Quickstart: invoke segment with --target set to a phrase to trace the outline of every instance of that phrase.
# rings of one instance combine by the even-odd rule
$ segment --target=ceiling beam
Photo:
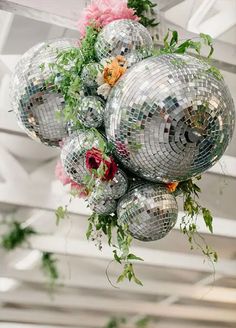
[[[183,319],[199,321],[215,322],[232,323],[236,323],[236,311],[222,308],[214,308],[206,306],[178,305],[159,305],[154,302],[140,301],[100,297],[94,296],[78,295],[77,293],[73,295],[69,294],[58,294],[53,298],[44,292],[36,291],[32,294],[32,291],[22,291],[18,290],[14,292],[0,293],[0,300],[2,302],[31,306],[38,306],[55,307],[72,310],[73,309],[95,311],[103,313],[111,312],[112,315],[116,314],[120,315],[121,313],[125,316],[130,314],[137,315],[148,315],[156,317]]]
[[[236,178],[236,157],[225,155],[208,171],[207,172],[231,177]]]
[[[80,241],[76,239],[71,239],[59,236],[49,236],[46,235],[42,236],[34,236],[29,240],[31,248],[60,254],[65,254],[75,256],[79,256],[89,258],[93,258],[107,260],[113,260],[111,249],[108,245],[103,245],[103,252],[99,251],[93,244],[86,241]],[[200,272],[204,272],[213,273],[214,269],[208,262],[204,262],[202,255],[197,255],[151,249],[139,247],[134,247],[130,250],[145,260],[139,264],[146,265],[156,266],[186,270],[192,270]],[[236,277],[236,261],[232,260],[220,259],[218,263],[215,264],[216,273],[228,276]]]
[[[66,328],[71,327],[78,328],[87,327],[100,328],[104,327],[108,320],[108,317],[104,317],[96,316],[94,313],[93,316],[89,315],[80,314],[63,311],[56,311],[52,309],[48,310],[32,309],[33,308],[27,309],[19,309],[15,308],[11,309],[7,308],[0,308],[0,322],[8,322],[25,323],[47,325],[51,325],[55,328]]]
[[[125,283],[120,284],[118,291],[128,292],[134,294],[147,294],[155,296],[160,295],[188,298],[186,299],[202,300],[212,302],[228,303],[235,304],[236,302],[236,289],[220,287],[214,286],[214,279],[212,279],[210,287],[197,284],[189,284],[158,280],[147,280],[143,279],[143,287],[141,288],[135,284]],[[111,291],[115,295],[117,291],[111,284],[109,284],[106,277],[101,275],[84,274],[79,271],[74,273],[73,276],[79,275],[80,279],[71,277],[65,278],[57,282],[59,287],[61,285],[70,288],[79,288],[93,290]],[[40,273],[33,273],[29,271],[16,270],[8,268],[7,269],[5,264],[5,268],[0,268],[0,277],[7,277],[16,280],[20,282],[29,283],[40,285],[40,284],[45,285],[45,277]],[[116,278],[110,277],[113,282]]]
[[[60,183],[55,181],[56,185],[52,188],[49,182],[49,178],[47,178],[47,186],[43,180],[43,176],[40,182],[39,174],[37,174],[37,181],[32,178],[32,176],[36,177],[36,173],[31,176],[31,179],[26,183],[21,183],[20,185],[13,183],[0,183],[0,203],[10,204],[27,207],[47,210],[50,211],[54,211],[58,207],[69,203],[70,196],[67,194],[66,189],[61,186]],[[236,238],[236,221],[224,218],[214,217],[214,232],[213,236],[220,236],[230,238]],[[74,199],[68,208],[70,213],[87,218],[91,213],[84,200],[78,199]],[[199,214],[198,223],[199,232],[212,235],[205,226],[203,218]],[[184,214],[183,212],[180,212],[178,216],[178,221],[175,227],[175,229],[179,230],[179,225]],[[37,184],[37,188],[35,188],[35,184]]]
[[[71,17],[66,17],[62,15],[58,15],[48,11],[47,10],[45,6],[44,10],[37,9],[37,5],[33,6],[29,6],[25,5],[22,3],[17,1],[5,0],[0,0],[0,9],[6,11],[22,16],[32,19],[44,22],[49,24],[53,24],[74,30],[77,30],[76,21],[76,20]],[[35,5],[35,1],[32,1],[32,5],[34,3]],[[67,1],[67,6],[69,5]]]

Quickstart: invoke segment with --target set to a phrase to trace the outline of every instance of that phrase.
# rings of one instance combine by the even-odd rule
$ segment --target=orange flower
[[[114,59],[108,64],[105,66],[103,74],[104,82],[110,85],[110,86],[114,86],[120,77],[125,73],[127,68],[125,65],[126,61],[124,57],[122,56],[118,56]]]
[[[172,183],[167,183],[166,186],[169,191],[170,193],[171,191],[171,193],[175,191],[179,183],[180,182],[170,182]]]

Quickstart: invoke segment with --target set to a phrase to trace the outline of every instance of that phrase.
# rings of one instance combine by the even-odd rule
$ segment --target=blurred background
[[[236,195],[236,133],[230,146],[220,162],[204,175],[200,183],[202,190],[201,202],[213,212],[215,218],[213,235],[208,234],[204,226],[200,224],[200,230],[206,239],[218,252],[219,260],[214,271],[211,265],[205,261],[199,252],[190,250],[186,239],[179,231],[179,225],[165,238],[157,242],[145,243],[135,242],[136,254],[145,258],[145,262],[136,266],[138,275],[145,287],[124,283],[115,288],[108,282],[105,274],[107,266],[113,256],[105,244],[101,253],[93,244],[86,241],[85,234],[89,212],[83,202],[74,200],[70,206],[71,220],[65,220],[56,227],[54,210],[68,201],[66,191],[55,178],[54,171],[59,152],[30,140],[23,131],[18,128],[14,115],[11,111],[9,96],[9,84],[12,72],[21,55],[32,46],[47,39],[66,37],[78,37],[76,23],[82,10],[89,2],[84,0],[40,0],[0,0],[0,222],[14,219],[21,221],[23,225],[35,228],[41,234],[31,238],[30,244],[19,250],[7,253],[0,249],[0,328],[49,328],[58,327],[97,328],[104,327],[111,317],[129,317],[129,327],[134,327],[133,322],[147,315],[152,319],[148,327],[165,328],[231,328],[236,327],[236,213],[235,209]],[[194,36],[201,32],[209,34],[214,38],[214,63],[221,71],[236,103],[236,0],[159,0],[157,10],[160,23],[156,31],[160,41],[168,28],[178,30],[182,40]],[[40,251],[52,252],[56,254],[60,280],[53,295],[49,293],[45,278],[40,269]],[[109,268],[110,281],[115,282],[120,267],[112,263]],[[0,234],[4,233],[4,225],[0,225]]]

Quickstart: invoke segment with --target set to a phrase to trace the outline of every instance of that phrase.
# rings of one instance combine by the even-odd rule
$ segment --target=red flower
[[[102,152],[98,149],[94,147],[92,149],[87,151],[86,154],[86,165],[87,169],[91,171],[91,170],[95,169],[96,170],[98,169],[100,165],[103,160],[103,156]]]
[[[106,169],[104,175],[102,179],[106,181],[112,180],[114,177],[118,169],[118,168],[114,160],[110,156],[110,158],[105,160],[103,157],[103,153],[98,149],[94,147],[92,149],[87,151],[86,154],[86,166],[89,171],[98,169],[102,163],[105,164]]]
[[[114,177],[118,169],[117,165],[113,159],[114,158],[110,158],[110,160],[109,161],[105,161],[105,164],[107,168],[105,172],[103,180],[104,179],[106,181],[112,180]]]

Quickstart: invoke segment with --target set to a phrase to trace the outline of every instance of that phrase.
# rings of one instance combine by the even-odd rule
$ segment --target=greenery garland
[[[19,247],[25,246],[23,245],[27,243],[30,247],[29,238],[32,236],[38,234],[33,228],[27,227],[23,228],[20,222],[14,220],[14,221],[8,224],[9,228],[7,232],[2,236],[0,241],[0,245],[4,250],[8,251],[12,251]],[[59,278],[59,272],[56,265],[57,261],[54,256],[54,254],[45,252],[41,252],[41,267],[44,274],[48,279],[50,287],[53,288],[58,280]]]

